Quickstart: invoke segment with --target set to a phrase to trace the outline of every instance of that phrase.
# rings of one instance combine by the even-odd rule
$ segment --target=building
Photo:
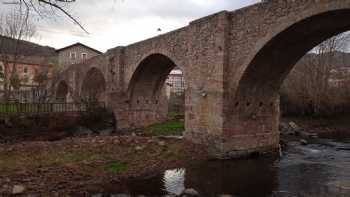
[[[56,72],[65,68],[72,64],[78,64],[98,55],[102,54],[101,52],[85,45],[80,43],[77,43],[57,50],[51,47],[43,46],[30,42],[21,40],[19,41],[4,36],[0,36],[0,100],[4,94],[4,84],[6,77],[9,79],[14,69],[19,82],[19,88],[11,91],[11,95],[16,100],[23,100],[27,101],[28,94],[30,98],[34,98],[33,95],[36,95],[38,90],[38,85],[37,76],[41,76],[45,75],[46,81],[47,82],[52,79]]]
[[[48,81],[49,80],[51,79],[53,74],[54,64],[47,59],[43,57],[20,57],[16,62],[16,66],[15,68],[14,66],[14,62],[12,61],[8,62],[7,67],[8,65],[8,73],[7,78],[9,78],[14,68],[16,69],[17,76],[20,82],[20,89],[23,90],[28,90],[38,86],[38,81],[35,80],[35,78],[38,74],[42,74],[46,75]],[[2,83],[4,82],[5,74],[5,66],[4,62],[0,61],[0,75],[3,77],[0,77],[0,90],[3,90],[3,86]]]
[[[73,64],[78,64],[103,53],[97,50],[80,43],[76,43],[57,50],[51,47],[39,45],[31,42],[20,40],[19,41],[5,36],[0,36],[0,101],[4,94],[4,83],[6,78],[9,79],[14,69],[18,80],[20,83],[18,89],[11,91],[11,97],[16,100],[23,100],[28,101],[27,97],[34,98],[37,93],[41,91],[36,88],[39,85],[37,76],[44,76],[47,82],[52,79],[56,72],[65,68]]]
[[[102,52],[80,43],[76,43],[66,47],[56,50],[56,52],[58,56],[58,63],[61,69],[63,69],[70,65],[84,62],[86,60],[96,56],[102,54]]]
[[[19,40],[21,41],[18,41],[4,36],[0,36],[0,91],[3,91],[4,87],[4,82],[6,78],[9,79],[14,68],[20,83],[20,90],[27,90],[37,86],[37,82],[35,81],[35,77],[37,74],[45,72],[48,79],[52,77],[53,73],[53,68],[57,61],[55,49],[47,46],[42,46],[31,42]]]
[[[173,115],[175,114],[179,116],[183,116],[184,115],[185,107],[185,82],[184,78],[183,73],[179,68],[174,68],[170,73],[166,81],[166,94],[168,101],[168,111],[169,115]]]
[[[178,95],[182,95],[185,91],[185,83],[183,75],[183,72],[178,68],[176,68],[172,70],[168,76],[167,80],[166,81],[166,87],[168,99],[170,96],[172,94]]]

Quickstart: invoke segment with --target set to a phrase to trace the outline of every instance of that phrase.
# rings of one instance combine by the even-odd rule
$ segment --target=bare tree
[[[76,2],[76,0],[13,0],[11,1],[6,2],[2,3],[5,4],[18,5],[20,10],[25,9],[27,13],[28,12],[33,11],[42,17],[46,17],[49,15],[53,15],[55,11],[56,10],[57,10],[62,13],[69,18],[85,32],[88,33],[88,32],[84,27],[67,9],[68,5]]]
[[[22,56],[23,51],[22,47],[23,43],[23,40],[28,40],[34,36],[36,31],[35,27],[29,18],[29,13],[15,10],[9,14],[0,18],[0,60],[2,64],[3,69],[2,75],[3,87],[5,100],[8,100],[9,94],[12,89],[18,89],[20,82],[20,78],[17,71],[18,61],[19,63]]]
[[[301,108],[308,112],[305,113],[320,114],[325,105],[329,105],[335,102],[335,96],[331,90],[330,81],[332,76],[331,73],[337,63],[341,61],[343,53],[342,52],[347,50],[350,40],[350,33],[343,33],[329,39],[319,45],[312,50],[302,59],[299,62],[288,77],[282,87],[282,94],[290,101],[300,109]]]

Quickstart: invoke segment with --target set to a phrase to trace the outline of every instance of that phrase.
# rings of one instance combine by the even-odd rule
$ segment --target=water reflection
[[[185,182],[186,170],[184,169],[177,169],[173,170],[167,170],[164,174],[163,182],[164,182],[165,191],[166,191],[171,194],[180,195],[186,189],[185,186]]]
[[[258,163],[257,160],[246,160],[224,161],[218,161],[206,162],[188,170],[187,169],[186,186],[195,189],[200,193],[206,196],[217,196],[223,194],[230,194],[245,197],[261,197],[270,195],[277,186],[277,179],[278,171],[275,165],[275,160],[271,158],[267,158],[263,159],[260,159]]]

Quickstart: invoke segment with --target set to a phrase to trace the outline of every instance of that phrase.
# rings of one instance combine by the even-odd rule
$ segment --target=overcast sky
[[[185,26],[191,21],[222,10],[233,10],[259,2],[261,0],[77,0],[77,2],[67,8],[84,26],[88,30],[89,34],[85,33],[70,21],[66,18],[58,17],[55,19],[43,19],[38,22],[38,35],[33,41],[56,48],[60,48],[77,42],[81,42],[104,52],[108,49],[118,46],[123,46],[161,34],[156,30],[161,27],[163,33]],[[5,13],[4,11],[10,9],[9,6],[1,4],[0,7],[0,13]]]

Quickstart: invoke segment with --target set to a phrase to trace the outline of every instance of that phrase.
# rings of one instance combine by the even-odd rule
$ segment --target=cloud
[[[252,4],[259,2],[259,0],[141,0],[78,0],[77,2],[66,8],[83,24],[90,34],[86,34],[82,31],[68,19],[60,14],[54,19],[45,19],[38,22],[39,35],[35,40],[40,43],[58,48],[77,42],[82,42],[95,48],[103,51],[121,45],[127,45],[159,34],[156,29],[161,28],[163,33],[185,26],[191,21],[222,10],[234,10]],[[0,12],[4,11],[4,6],[0,6]]]

